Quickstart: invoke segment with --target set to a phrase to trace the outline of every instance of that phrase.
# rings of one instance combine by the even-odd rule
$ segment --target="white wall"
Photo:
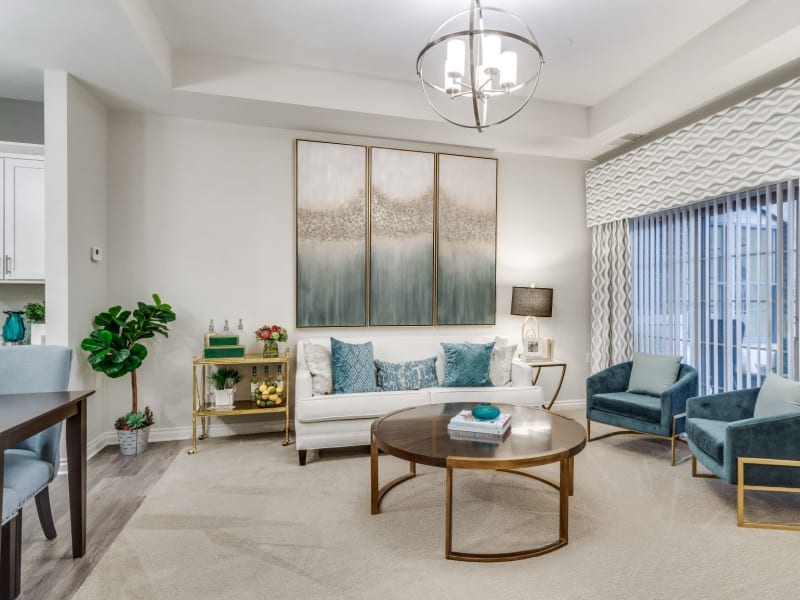
[[[4,98],[0,98],[0,140],[8,142],[16,142],[30,144],[44,144],[44,108],[41,102]]]
[[[191,423],[191,358],[202,350],[202,337],[210,317],[219,328],[227,318],[233,328],[240,317],[244,320],[243,340],[251,353],[260,351],[252,332],[265,322],[287,326],[292,347],[299,338],[331,334],[367,336],[394,335],[399,330],[390,328],[316,330],[294,330],[294,141],[296,137],[407,148],[472,153],[460,148],[321,134],[130,113],[111,113],[109,135],[108,302],[130,305],[155,291],[174,307],[178,317],[168,338],[149,341],[150,355],[139,372],[140,403],[149,403],[156,413],[157,428],[171,428],[174,435],[184,434]],[[534,283],[555,287],[554,317],[542,320],[542,333],[556,338],[556,352],[571,362],[561,399],[582,399],[589,341],[589,236],[585,226],[583,179],[584,162],[501,155],[499,169],[498,262],[498,310],[496,327],[436,328],[435,333],[444,335],[497,332],[517,339],[522,318],[509,316],[511,285]],[[111,382],[108,401],[117,413],[125,408],[124,382]],[[431,334],[431,328],[403,328],[403,335]]]
[[[104,392],[105,377],[92,372],[80,347],[81,339],[91,331],[93,315],[106,308],[106,263],[91,263],[89,253],[90,246],[106,244],[106,208],[107,114],[105,108],[79,83],[66,73],[49,71],[45,75],[46,124],[47,140],[45,152],[46,186],[46,298],[48,314],[47,340],[49,344],[64,344],[74,349],[70,389],[96,389],[97,393],[90,399],[87,432],[90,442],[112,428],[113,417],[107,406]]]

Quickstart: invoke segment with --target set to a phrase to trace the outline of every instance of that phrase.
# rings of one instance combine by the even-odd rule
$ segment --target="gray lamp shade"
[[[548,317],[552,317],[552,309],[553,289],[541,287],[519,287],[515,286],[512,290],[511,314],[521,316]]]

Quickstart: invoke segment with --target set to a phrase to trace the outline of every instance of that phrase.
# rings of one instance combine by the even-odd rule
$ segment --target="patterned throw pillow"
[[[334,390],[335,394],[372,392],[377,391],[373,347],[371,342],[360,344],[352,344],[331,338],[331,346]]]
[[[435,366],[437,358],[433,357],[400,363],[387,362],[376,359],[375,364],[377,368],[378,384],[378,389],[382,391],[393,391],[416,390],[438,386],[438,383]]]
[[[489,375],[489,369],[494,342],[483,344],[474,344],[468,343],[458,344],[442,343],[445,357],[445,377],[441,387],[489,387],[493,385]]]
[[[489,374],[493,385],[497,387],[510,386],[512,377],[512,363],[517,347],[516,345],[502,346],[495,345],[491,357]]]
[[[324,395],[333,393],[333,379],[331,363],[332,362],[330,350],[324,346],[312,343],[307,341],[303,341],[303,351],[306,362],[306,367],[310,374],[312,379],[312,395]]]

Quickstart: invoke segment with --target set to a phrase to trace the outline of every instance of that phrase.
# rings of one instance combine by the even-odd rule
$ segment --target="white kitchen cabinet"
[[[7,282],[18,281],[43,281],[45,277],[44,161],[42,159],[5,157],[0,159],[3,167],[0,171],[2,179],[2,229],[0,237],[0,249],[2,249],[2,275],[0,279]]]

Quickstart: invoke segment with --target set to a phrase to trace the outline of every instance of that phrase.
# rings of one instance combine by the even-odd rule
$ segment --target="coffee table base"
[[[568,512],[569,496],[573,495],[574,473],[574,459],[565,453],[558,460],[560,467],[559,481],[556,482],[538,475],[519,470],[503,468],[496,463],[483,462],[472,458],[466,459],[451,457],[447,459],[446,474],[446,514],[445,555],[446,559],[475,562],[499,562],[525,559],[548,553],[566,545],[568,541]],[[454,551],[452,547],[453,489],[453,469],[472,469],[495,470],[531,478],[544,483],[559,491],[559,528],[557,540],[538,547],[522,550],[498,553],[473,553]],[[373,437],[371,448],[371,514],[379,514],[380,504],[385,494],[401,483],[416,477],[416,463],[409,460],[409,472],[394,479],[383,486],[379,488],[378,461],[378,447]]]

